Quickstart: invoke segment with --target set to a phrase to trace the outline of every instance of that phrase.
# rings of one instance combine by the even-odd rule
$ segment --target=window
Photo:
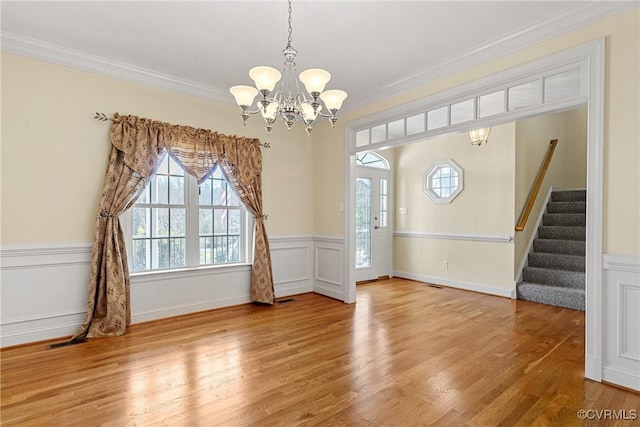
[[[388,162],[381,156],[373,152],[367,152],[363,152],[357,153],[355,157],[355,161],[357,166],[362,166],[380,169],[389,169]]]
[[[450,203],[459,195],[463,188],[463,170],[452,160],[434,162],[424,175],[424,179],[423,188],[426,195],[435,203]]]
[[[226,180],[219,167],[199,186],[195,178],[185,173],[181,167],[170,155],[166,155],[157,171],[133,207],[123,215],[124,229],[128,236],[129,260],[132,272],[136,272],[241,263],[247,259],[248,235],[247,215],[236,194]]]

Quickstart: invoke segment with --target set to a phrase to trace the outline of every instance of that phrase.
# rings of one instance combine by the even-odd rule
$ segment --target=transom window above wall
[[[452,160],[448,159],[434,162],[423,176],[423,192],[435,203],[450,203],[463,191],[463,169]]]
[[[369,118],[361,124],[357,121],[351,123],[348,129],[350,149],[354,152],[422,139],[426,137],[473,128],[484,127],[516,119],[519,115],[534,114],[537,109],[548,108],[548,104],[554,104],[561,108],[566,108],[565,104],[575,104],[582,102],[581,98],[588,96],[583,82],[586,74],[586,61],[581,61],[541,72],[537,75],[504,83],[499,86],[484,85],[461,94],[455,101],[439,102],[436,95],[388,110]]]
[[[367,152],[361,152],[356,155],[356,165],[361,166],[382,169],[389,169],[389,165],[387,161],[381,156],[373,152]]]

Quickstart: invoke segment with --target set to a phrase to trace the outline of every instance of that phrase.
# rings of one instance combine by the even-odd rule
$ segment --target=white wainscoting
[[[85,319],[91,251],[91,245],[86,243],[39,245],[0,248],[1,278],[0,347],[71,336]],[[131,289],[132,323],[140,322],[250,302],[249,291],[251,272],[250,265],[229,266],[155,273],[136,274],[131,277]],[[317,278],[315,245],[313,235],[300,236],[274,236],[269,238],[273,261],[274,286],[277,297],[315,291]],[[319,293],[335,297],[341,296],[342,286],[340,280],[342,273],[332,269],[334,258],[320,257],[323,264],[321,277],[335,281],[339,284],[329,283],[325,287],[322,279]]]
[[[602,379],[606,381],[640,391],[640,257],[626,256],[620,256],[607,254],[603,256],[604,278],[604,307],[603,322],[604,340]]]
[[[73,244],[15,246],[0,250],[1,305],[0,320],[0,346],[7,346],[71,335],[85,319],[87,295],[87,282],[91,252],[91,244]]]
[[[343,301],[345,300],[346,292],[346,275],[343,267],[345,258],[344,247],[344,237],[340,236],[314,236],[315,258],[314,281],[313,288],[314,292]]]

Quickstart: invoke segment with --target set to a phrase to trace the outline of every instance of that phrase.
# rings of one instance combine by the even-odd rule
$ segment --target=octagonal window
[[[423,189],[426,195],[435,203],[451,203],[460,193],[463,189],[463,172],[462,168],[450,159],[434,162],[424,175]]]

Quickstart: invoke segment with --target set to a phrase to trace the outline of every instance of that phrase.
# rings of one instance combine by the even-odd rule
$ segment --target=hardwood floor
[[[480,426],[581,425],[577,410],[625,410],[627,417],[640,407],[640,395],[583,379],[584,347],[584,312],[444,288],[434,288],[418,282],[392,279],[358,286],[357,305],[349,305],[315,294],[296,295],[293,301],[271,307],[244,305],[131,326],[127,336],[92,340],[84,344],[50,350],[42,343],[1,350],[1,422],[7,426],[200,426],[293,426],[297,425],[346,426],[476,425]],[[594,421],[587,425],[634,425],[640,421]]]

